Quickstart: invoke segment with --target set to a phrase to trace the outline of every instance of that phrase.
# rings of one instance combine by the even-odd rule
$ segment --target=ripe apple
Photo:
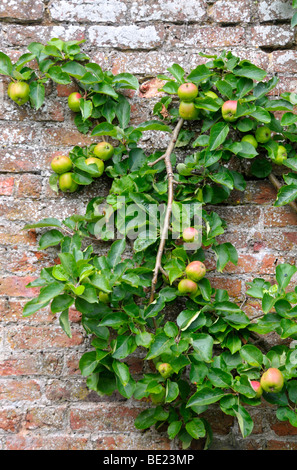
[[[196,282],[200,280],[205,276],[206,272],[206,268],[204,264],[202,262],[198,261],[194,261],[190,263],[189,263],[186,268],[186,274],[189,279]]]
[[[99,297],[99,301],[106,304],[109,303],[110,299],[109,294],[105,293],[101,291],[100,290],[98,297]]]
[[[157,405],[163,403],[165,398],[166,391],[164,387],[163,386],[161,392],[156,394],[154,393],[150,394],[150,398],[152,402],[153,403]]]
[[[281,391],[283,387],[284,383],[284,378],[282,373],[279,369],[275,368],[270,368],[264,372],[261,378],[260,383],[262,388],[265,392],[272,393],[277,393]]]
[[[113,156],[114,152],[114,147],[109,143],[104,141],[99,143],[94,147],[93,152],[95,155],[95,156],[104,161],[108,160],[109,159]]]
[[[252,388],[255,390],[256,394],[255,398],[259,398],[262,395],[263,391],[263,390],[259,381],[251,381]]]
[[[75,112],[79,112],[80,110],[80,100],[82,97],[82,95],[81,94],[77,92],[72,92],[68,97],[68,105],[71,110]]]
[[[19,105],[22,105],[26,103],[29,99],[30,88],[28,83],[20,81],[16,82],[10,82],[7,92],[9,97],[15,102]]]
[[[275,164],[280,165],[287,159],[287,151],[285,147],[281,145],[279,145],[277,151],[277,155],[274,160],[273,160]]]
[[[178,291],[182,294],[184,295],[188,294],[190,295],[194,294],[198,294],[199,290],[197,284],[193,281],[189,279],[183,279],[179,282],[178,287]]]
[[[236,120],[237,119],[235,116],[237,108],[237,101],[235,100],[227,100],[222,106],[222,116],[225,121],[231,122]]]
[[[262,126],[257,128],[255,134],[256,140],[260,143],[266,143],[270,140],[271,136],[271,132],[268,126]]]
[[[72,174],[71,172],[67,172],[62,174],[61,174],[59,178],[59,186],[62,192],[67,192],[71,193],[75,191],[78,187],[78,185],[72,178]]]
[[[104,170],[104,162],[98,158],[92,157],[88,157],[85,161],[85,162],[87,165],[94,164],[97,166],[99,173],[100,171],[100,177],[103,174]]]
[[[197,230],[193,227],[188,227],[184,229],[182,235],[183,240],[187,243],[191,243],[197,240],[199,234]]]
[[[160,373],[162,377],[166,379],[167,378],[171,376],[174,372],[172,366],[168,363],[161,363],[157,365],[157,369],[159,373]]]
[[[59,155],[55,157],[54,157],[51,162],[51,167],[54,172],[58,174],[62,174],[70,171],[73,165],[71,160],[68,156],[64,155]]]
[[[253,135],[249,134],[248,134],[244,136],[241,141],[243,142],[247,142],[251,144],[256,149],[258,147],[258,143],[256,139]]]
[[[194,100],[197,96],[198,94],[198,90],[197,86],[194,83],[188,82],[181,85],[180,86],[177,93],[181,101],[190,102]]]
[[[180,117],[186,120],[191,121],[189,120],[194,120],[198,118],[198,111],[193,102],[191,102],[181,101],[180,104],[179,109],[179,113]]]

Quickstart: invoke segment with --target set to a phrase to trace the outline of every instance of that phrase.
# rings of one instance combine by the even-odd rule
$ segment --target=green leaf
[[[34,224],[28,224],[22,229],[25,230],[38,228],[51,227],[61,227],[62,225],[60,221],[58,219],[54,218],[45,218]]]
[[[289,184],[291,185],[286,185],[282,186],[278,192],[276,202],[275,200],[274,206],[279,207],[288,204],[293,201],[297,198],[297,184]]]
[[[179,388],[177,383],[169,380],[167,380],[166,385],[165,403],[170,403],[174,401],[179,395]]]
[[[84,353],[79,362],[79,367],[82,376],[87,376],[91,374],[96,368],[99,362],[96,355],[96,351],[91,351],[91,352]]]
[[[86,121],[92,114],[93,109],[93,105],[92,101],[88,100],[81,99],[80,102],[80,108],[82,116],[83,121]]]
[[[37,299],[39,298],[34,298],[26,303],[23,309],[23,316],[26,317],[27,317],[35,313],[39,310],[47,306],[50,301],[51,300],[49,300],[45,302],[41,302]]]
[[[77,266],[76,261],[74,257],[71,253],[60,253],[59,256],[62,265],[64,269],[69,275],[71,278],[76,279],[78,276]]]
[[[193,420],[187,422],[186,425],[186,429],[189,434],[195,439],[199,439],[205,436],[206,435],[206,431],[204,423],[202,419],[198,418],[194,418]]]
[[[221,122],[216,124],[211,128],[210,134],[209,147],[211,151],[214,150],[222,144],[225,140],[229,132],[229,127],[226,123]]]
[[[41,289],[38,298],[38,302],[43,303],[47,302],[51,300],[55,297],[62,293],[64,290],[65,286],[63,283],[57,282],[52,282],[47,286]]]
[[[61,66],[62,70],[67,73],[67,74],[76,78],[79,79],[85,75],[86,71],[85,67],[82,66],[82,65],[75,61],[71,61],[64,64]]]
[[[225,394],[221,389],[217,388],[210,388],[206,386],[199,390],[191,397],[187,403],[186,407],[197,406],[207,406],[216,402],[222,398]]]
[[[114,76],[112,80],[112,84],[115,85],[119,85],[120,88],[138,90],[139,86],[138,80],[136,77],[129,73],[121,73],[119,74]]]
[[[180,84],[184,82],[184,80],[185,70],[178,64],[173,64],[173,65],[167,68],[167,69]]]
[[[55,82],[59,84],[63,84],[66,85],[71,83],[71,79],[67,73],[62,71],[62,69],[58,66],[51,66],[46,74]]]
[[[0,74],[5,75],[11,76],[12,74],[12,64],[10,59],[7,55],[2,52],[0,52]]]
[[[149,428],[155,424],[157,420],[155,417],[155,410],[154,408],[150,408],[143,411],[138,415],[134,422],[136,429],[140,429],[140,430]]]
[[[49,231],[42,235],[39,241],[39,248],[43,250],[51,246],[55,246],[59,244],[64,238],[64,235],[59,231],[55,229]]]
[[[130,376],[129,367],[125,364],[121,362],[117,361],[113,361],[112,366],[113,369],[115,373],[119,379],[121,383],[125,386],[129,383],[130,379]]]
[[[198,355],[199,356],[199,360],[206,362],[211,362],[212,359],[214,339],[209,335],[204,333],[201,333],[193,335],[194,339],[192,341],[192,345],[195,351]]]
[[[253,427],[253,423],[252,419],[250,415],[247,411],[242,405],[239,405],[233,408],[233,409],[237,418],[241,432],[241,433],[244,439],[245,438],[252,433]]]
[[[281,119],[281,125],[284,126],[289,126],[297,122],[297,115],[290,112],[285,112],[287,113],[284,113]]]
[[[181,429],[182,426],[182,422],[180,421],[174,421],[172,422],[171,422],[167,429],[168,436],[170,440],[174,439],[178,434]]]
[[[168,126],[159,121],[152,120],[141,123],[136,128],[136,129],[143,132],[144,131],[158,130],[159,131],[170,132],[173,130]]]
[[[283,263],[285,264],[281,264],[276,267],[276,279],[279,285],[280,289],[285,289],[289,284],[293,275],[297,272],[297,267],[289,264]]]
[[[146,361],[154,358],[160,355],[165,352],[174,344],[174,339],[169,337],[165,334],[162,333],[155,336],[155,340],[151,346],[150,350],[146,357]]]
[[[51,304],[51,311],[53,314],[61,312],[69,308],[74,302],[74,298],[71,296],[67,294],[63,294],[56,296],[53,300]]]
[[[72,338],[71,329],[69,319],[68,309],[66,310],[64,310],[60,315],[59,319],[59,323],[63,330],[69,338]]]
[[[254,367],[261,367],[263,362],[263,355],[261,351],[256,347],[252,345],[244,345],[239,352],[241,357],[245,361],[250,365]]]
[[[126,241],[124,238],[114,242],[111,247],[107,256],[107,259],[109,264],[111,268],[115,268],[121,261],[121,257],[126,247]]]
[[[267,73],[267,72],[254,65],[247,61],[242,61],[238,66],[233,69],[233,73],[237,76],[249,78],[253,80],[261,81],[266,77]]]

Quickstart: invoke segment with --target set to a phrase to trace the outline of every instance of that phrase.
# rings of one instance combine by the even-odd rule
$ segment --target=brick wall
[[[3,78],[0,114],[0,411],[0,449],[175,449],[176,443],[168,441],[164,435],[152,432],[140,433],[135,430],[133,422],[142,405],[116,395],[105,399],[88,390],[78,370],[78,361],[83,351],[88,350],[89,343],[82,330],[78,312],[71,311],[73,338],[68,339],[48,310],[29,318],[22,318],[22,307],[35,290],[24,286],[37,276],[41,268],[54,261],[56,254],[54,248],[41,253],[37,247],[38,233],[22,231],[24,224],[49,216],[63,217],[84,211],[86,202],[95,195],[107,195],[108,180],[93,185],[78,195],[57,195],[48,187],[49,163],[55,154],[68,151],[72,146],[90,143],[90,139],[78,132],[73,123],[73,116],[65,104],[72,87],[48,85],[46,104],[36,113],[27,105],[20,108],[6,98],[7,81]],[[297,52],[294,32],[290,27],[292,12],[290,0],[18,0],[3,0],[0,4],[0,49],[15,59],[25,52],[27,43],[34,41],[44,42],[52,37],[60,37],[65,40],[86,38],[84,50],[105,69],[110,68],[113,73],[130,72],[149,85],[133,98],[133,115],[135,123],[148,118],[157,88],[155,76],[176,61],[187,70],[204,61],[198,52],[215,52],[226,48],[264,68],[271,74],[278,73],[280,80],[276,93],[297,90]],[[295,262],[297,249],[297,216],[288,207],[274,208],[275,191],[268,182],[249,180],[245,193],[233,193],[227,203],[216,209],[230,225],[223,239],[234,243],[240,254],[239,266],[228,266],[226,271],[213,279],[214,286],[229,289],[236,300],[243,301],[246,287],[245,282],[259,276],[272,277],[277,262]],[[232,417],[223,415],[215,406],[206,414],[214,430],[214,449],[296,449],[297,429],[276,420],[273,407],[264,405],[250,411],[256,422],[253,434],[244,442]],[[257,312],[257,302],[248,302],[244,308],[251,316]],[[141,362],[135,357],[132,364],[135,373],[141,373]],[[148,148],[151,143],[149,136],[144,143]]]

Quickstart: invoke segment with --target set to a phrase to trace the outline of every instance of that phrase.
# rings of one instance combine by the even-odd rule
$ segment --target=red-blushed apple
[[[99,143],[94,147],[93,152],[95,156],[104,161],[105,161],[109,159],[113,156],[114,152],[114,147],[109,143],[104,141]]]
[[[202,262],[198,261],[194,261],[190,263],[189,263],[186,268],[186,274],[189,279],[196,282],[200,280],[205,276],[206,272],[206,268],[205,266]]]
[[[20,106],[21,105],[25,104],[29,99],[30,88],[28,83],[20,81],[16,82],[11,82],[8,87],[7,93],[10,98]]]
[[[255,134],[256,140],[260,143],[266,143],[270,140],[271,136],[271,131],[268,126],[262,126],[257,128]]]
[[[62,174],[70,171],[73,165],[71,160],[68,156],[64,155],[59,155],[55,157],[54,157],[51,162],[51,167],[54,172],[58,174]]]
[[[184,119],[188,121],[194,120],[197,119],[199,114],[198,111],[193,102],[188,102],[182,101],[180,102],[179,111],[179,116]]]
[[[253,135],[249,134],[248,134],[244,136],[241,141],[243,142],[247,142],[251,144],[255,149],[258,147],[258,143],[256,139]]]
[[[61,174],[59,178],[59,186],[62,192],[67,192],[71,193],[77,190],[78,189],[78,185],[72,178],[72,174],[71,172],[67,172],[62,174]]]
[[[167,378],[171,376],[174,372],[173,368],[172,367],[169,363],[161,363],[157,365],[157,369],[161,376],[166,379]]]
[[[192,227],[188,227],[184,229],[182,235],[183,240],[187,243],[191,243],[198,239],[198,236],[199,234],[196,228]]]
[[[192,101],[197,97],[198,93],[198,88],[194,83],[188,82],[179,86],[177,93],[181,101],[190,102]]]
[[[235,100],[227,100],[222,106],[222,116],[225,121],[231,122],[236,120],[237,118],[235,117],[237,109],[237,103],[239,103]]]
[[[283,387],[284,383],[284,378],[282,373],[279,369],[275,368],[270,368],[264,372],[260,380],[260,383],[263,390],[268,393],[277,393],[281,391]]]
[[[263,390],[259,381],[251,381],[252,388],[253,388],[256,393],[256,394],[255,398],[259,398],[263,394]]]
[[[185,295],[189,295],[198,294],[199,290],[197,284],[193,281],[190,279],[183,279],[179,282],[178,286],[178,290],[181,294]]]
[[[287,151],[285,147],[281,145],[279,145],[277,151],[277,155],[274,159],[273,162],[278,165],[282,165],[283,163],[287,158]]]
[[[89,157],[85,160],[85,164],[87,165],[94,164],[96,165],[98,170],[100,174],[98,177],[102,175],[104,171],[104,162],[98,158],[93,157]]]
[[[77,92],[72,92],[68,97],[68,105],[71,110],[75,112],[79,112],[80,110],[80,100],[82,97],[82,95],[81,94]]]

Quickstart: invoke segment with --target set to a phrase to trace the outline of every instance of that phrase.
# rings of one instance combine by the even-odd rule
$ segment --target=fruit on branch
[[[188,295],[198,294],[199,293],[199,289],[197,285],[193,280],[189,279],[183,279],[179,282],[178,286],[178,290],[181,294],[185,295],[189,294]]]
[[[87,165],[94,164],[96,165],[100,174],[99,176],[101,176],[103,174],[104,170],[104,162],[98,158],[92,157],[90,157],[86,159],[85,162]]]
[[[199,232],[193,227],[188,227],[184,229],[182,235],[183,240],[187,243],[191,243],[197,240],[198,238]]]
[[[110,298],[109,294],[105,293],[101,291],[100,290],[98,297],[100,302],[104,303],[105,304],[109,303],[110,302]]]
[[[237,109],[237,103],[239,103],[235,100],[227,100],[222,106],[222,116],[225,121],[231,122],[236,120],[237,118],[235,117]]]
[[[261,378],[260,383],[263,390],[268,393],[277,393],[281,391],[283,387],[284,383],[284,378],[282,373],[279,369],[275,368],[270,368],[264,372]]]
[[[72,174],[71,172],[67,172],[62,174],[61,174],[59,178],[59,186],[62,192],[67,192],[71,193],[76,191],[78,187],[78,185],[72,178]]]
[[[164,387],[163,386],[161,392],[157,393],[158,394],[152,393],[150,394],[150,398],[152,402],[153,403],[157,405],[163,403],[165,398],[166,391]]]
[[[202,262],[198,261],[194,261],[190,263],[189,263],[186,268],[186,274],[189,279],[196,282],[200,280],[205,276],[206,272],[206,268],[205,266]]]
[[[180,101],[179,112],[179,116],[183,119],[190,121],[190,120],[194,120],[198,118],[198,111],[193,102]]]
[[[54,172],[58,174],[62,174],[70,171],[73,165],[71,160],[68,156],[64,155],[59,155],[55,157],[54,157],[51,162],[51,167]]]
[[[169,363],[160,363],[159,365],[158,363],[157,369],[161,376],[166,379],[167,378],[171,376],[174,372],[173,368],[172,367]]]
[[[198,94],[198,90],[197,86],[193,83],[189,82],[182,84],[178,89],[177,93],[180,99],[181,100],[187,102],[191,102],[196,98]]]
[[[262,397],[261,396],[263,392],[263,390],[259,381],[251,381],[251,385],[252,387],[256,393],[255,399],[256,398]]]
[[[20,106],[21,105],[25,104],[29,99],[30,88],[28,83],[20,81],[16,82],[10,82],[9,86],[8,87],[7,93],[10,98]]]
[[[287,151],[285,147],[281,145],[279,145],[277,151],[277,155],[273,160],[274,163],[278,165],[282,165],[282,164],[287,158]]]
[[[79,112],[80,110],[80,100],[82,97],[82,95],[81,94],[77,92],[72,92],[68,97],[68,105],[71,110],[75,112]]]
[[[256,149],[258,147],[258,143],[256,139],[253,135],[249,134],[248,134],[244,136],[241,141],[243,142],[247,142],[251,144]]]
[[[104,161],[108,160],[113,156],[114,152],[114,147],[109,143],[104,141],[99,143],[94,147],[93,152],[95,155],[95,156]]]
[[[176,169],[179,175],[184,176],[188,176],[192,174],[192,170],[188,168],[186,164],[182,163],[178,163],[176,166]]]
[[[256,129],[255,136],[258,143],[266,143],[270,140],[271,136],[271,132],[268,126],[261,126]]]

